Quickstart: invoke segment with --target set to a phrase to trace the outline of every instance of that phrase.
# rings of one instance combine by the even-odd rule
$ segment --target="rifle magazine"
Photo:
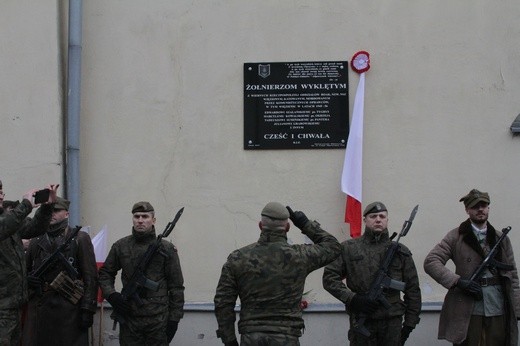
[[[72,280],[63,270],[55,278],[50,285],[52,289],[53,289],[73,304],[77,304],[84,295],[84,283],[80,280]]]

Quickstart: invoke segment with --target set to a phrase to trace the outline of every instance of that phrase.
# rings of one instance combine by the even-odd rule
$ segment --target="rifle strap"
[[[70,247],[69,252],[67,258],[73,267],[79,272],[79,268],[78,268],[76,259],[77,257],[78,245],[77,240],[77,236],[73,238],[70,243]],[[71,231],[69,228],[69,232]]]
[[[77,235],[73,238],[72,238],[66,251],[62,251],[63,256],[78,270],[76,263],[77,251],[78,247],[77,240]],[[57,236],[50,236],[46,232],[45,237],[49,246],[51,250],[50,254],[58,248],[61,244],[57,244],[56,241]],[[62,242],[66,242],[69,235],[73,230],[72,228],[68,227],[63,231],[59,232],[62,233]],[[76,226],[79,227],[81,226]]]

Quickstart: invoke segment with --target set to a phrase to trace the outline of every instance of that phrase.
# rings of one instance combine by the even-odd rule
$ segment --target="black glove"
[[[86,330],[92,326],[93,324],[94,313],[90,311],[86,310],[82,310],[81,312],[80,319],[80,329],[85,330]]]
[[[129,315],[131,312],[131,308],[130,304],[126,301],[124,299],[121,294],[121,293],[117,292],[113,292],[107,299],[107,300],[117,312],[122,314],[123,315]]]
[[[239,346],[239,344],[237,340],[235,338],[234,340],[230,342],[224,343],[224,346]]]
[[[464,293],[471,296],[476,300],[482,300],[483,294],[482,295],[482,290],[479,284],[474,281],[469,280],[459,279],[459,280],[456,285],[459,288],[464,291]]]
[[[370,299],[366,296],[361,294],[355,294],[351,300],[350,304],[350,308],[352,312],[359,313],[363,313],[369,315],[374,313],[377,309],[379,305],[377,301]]]
[[[29,275],[27,278],[28,286],[33,289],[37,290],[41,290],[42,285],[42,281],[40,278],[33,276]]]
[[[300,228],[298,229],[303,229],[303,228],[309,220],[305,214],[303,212],[299,211],[294,211],[288,206],[285,207],[288,209],[290,215],[290,219],[296,227]]]
[[[404,345],[410,334],[414,328],[415,327],[405,326],[407,325],[403,326],[401,332],[401,336],[400,340],[401,342],[401,346]]]
[[[173,321],[169,320],[167,323],[166,331],[168,344],[171,342],[177,330],[178,326],[178,321]]]

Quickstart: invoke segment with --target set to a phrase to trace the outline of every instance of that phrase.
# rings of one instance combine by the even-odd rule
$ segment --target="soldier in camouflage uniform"
[[[21,333],[21,317],[22,307],[27,300],[27,289],[25,257],[21,239],[34,237],[44,232],[49,226],[52,210],[52,204],[56,198],[57,185],[49,185],[48,187],[51,191],[49,201],[40,208],[32,219],[27,217],[31,212],[33,208],[39,206],[34,204],[33,195],[38,189],[33,189],[25,194],[22,201],[13,210],[6,212],[0,207],[0,277],[3,278],[0,287],[0,346],[19,345]],[[0,181],[0,197],[3,201],[4,195]]]
[[[241,302],[240,318],[238,328],[241,335],[241,345],[298,346],[304,324],[300,304],[307,275],[313,271],[333,261],[340,254],[340,245],[336,238],[322,229],[317,221],[310,221],[302,211],[294,211],[276,202],[270,202],[263,208],[259,225],[261,232],[258,242],[246,246],[231,253],[223,267],[214,300],[216,316],[219,328],[217,334],[226,346],[238,345],[235,333],[235,315],[234,308],[238,296]],[[289,219],[316,244],[312,245],[288,245],[286,234],[290,227]]]
[[[58,197],[54,206],[49,230],[42,236],[32,239],[26,254],[27,269],[29,286],[37,291],[29,299],[27,318],[23,332],[23,345],[47,346],[88,346],[88,329],[93,325],[93,317],[97,308],[96,298],[98,289],[97,268],[93,247],[90,236],[86,232],[80,231],[61,252],[77,273],[77,277],[67,271],[67,267],[60,260],[54,263],[38,278],[30,275],[36,270],[64,243],[73,230],[68,224],[69,208],[70,202],[64,198]],[[56,277],[62,277],[61,271],[71,280],[70,284],[63,283],[53,287],[60,280]],[[73,289],[75,279],[83,289],[83,293],[77,289]],[[69,299],[70,293],[75,293],[73,300]],[[66,287],[65,291],[60,291],[60,287]]]
[[[128,301],[123,298],[121,294],[115,290],[114,283],[117,272],[122,269],[121,279],[123,286],[127,284],[141,258],[151,244],[156,241],[154,208],[150,203],[142,201],[134,204],[132,208],[133,220],[132,235],[122,238],[113,244],[105,261],[99,272],[99,280],[103,295],[119,315],[123,316],[125,322],[120,325],[120,344],[140,346],[145,345],[168,345],[175,335],[180,320],[183,316],[184,294],[183,277],[176,247],[171,243],[162,239],[162,252],[168,256],[162,256],[159,252],[155,254],[145,274],[148,279],[158,283],[158,290],[154,291],[144,288],[139,293],[144,304],[138,307],[133,300]]]
[[[358,238],[348,240],[342,243],[342,252],[338,259],[325,268],[323,276],[323,285],[326,290],[346,305],[346,309],[350,316],[350,326],[354,325],[359,313],[368,314],[365,324],[371,335],[367,337],[355,331],[351,328],[347,334],[351,345],[378,346],[400,346],[406,341],[409,335],[419,321],[419,316],[421,308],[421,295],[416,268],[411,253],[408,248],[401,244],[390,266],[388,274],[391,278],[406,283],[402,301],[399,291],[391,289],[385,290],[384,294],[391,306],[388,310],[377,302],[369,299],[366,294],[385,256],[387,250],[391,243],[387,229],[388,213],[384,204],[380,202],[375,202],[368,205],[363,212],[365,228],[363,235]],[[341,280],[346,279],[346,286]]]

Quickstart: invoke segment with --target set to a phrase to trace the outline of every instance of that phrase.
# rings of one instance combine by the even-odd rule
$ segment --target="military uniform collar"
[[[152,226],[152,230],[148,232],[137,232],[132,226],[132,235],[136,242],[147,242],[156,238],[155,230],[154,226]]]
[[[376,232],[372,230],[365,227],[365,229],[362,237],[365,242],[373,243],[380,242],[385,242],[389,240],[389,234],[388,229],[386,229],[381,232]]]
[[[261,232],[260,239],[259,237],[259,242],[287,242],[287,236],[286,232],[264,228]]]

